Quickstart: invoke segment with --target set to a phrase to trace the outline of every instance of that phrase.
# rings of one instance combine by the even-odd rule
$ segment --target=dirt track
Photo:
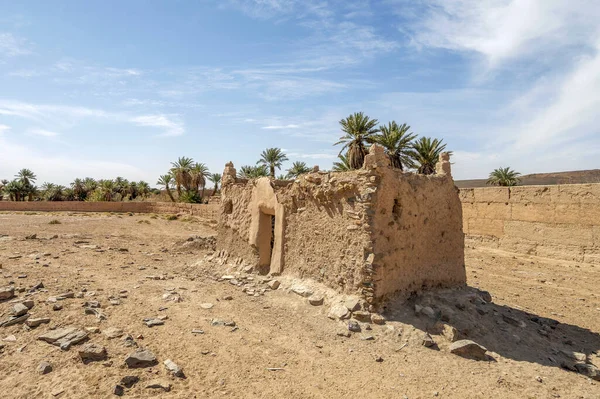
[[[148,215],[64,214],[0,214],[0,288],[11,284],[28,289],[42,281],[45,288],[30,295],[36,304],[30,311],[33,317],[50,317],[51,321],[27,332],[21,324],[0,329],[0,339],[14,334],[16,342],[0,341],[5,346],[0,356],[0,390],[15,398],[52,397],[53,392],[62,398],[113,397],[113,388],[125,374],[140,376],[140,382],[125,391],[125,397],[254,397],[335,398],[350,397],[391,398],[492,398],[600,398],[600,383],[561,368],[561,350],[584,351],[592,362],[599,366],[600,333],[600,270],[589,265],[554,261],[480,249],[467,249],[467,271],[470,285],[491,292],[493,304],[471,305],[475,290],[450,291],[414,298],[407,304],[389,304],[386,325],[362,325],[363,331],[348,338],[336,334],[345,329],[345,323],[326,318],[332,298],[327,292],[325,306],[310,306],[306,299],[288,291],[285,277],[281,288],[254,297],[228,282],[214,279],[234,270],[207,258],[208,251],[185,243],[189,236],[213,235],[212,227],[196,219],[168,221]],[[126,346],[121,338],[109,339],[102,333],[90,333],[88,340],[106,347],[109,360],[84,364],[78,355],[79,344],[66,351],[36,339],[51,328],[66,326],[107,328],[118,327],[157,356],[159,364],[151,368],[127,370],[123,359],[135,349]],[[461,358],[447,352],[448,342],[432,332],[432,322],[413,313],[415,302],[445,309],[466,301],[465,311],[454,309],[450,322],[488,348],[492,360],[481,362]],[[531,316],[549,317],[561,323],[546,336],[540,334]],[[83,297],[60,300],[63,310],[53,311],[47,299],[70,291],[79,294],[84,288]],[[84,313],[84,301],[99,300],[106,321]],[[169,358],[183,368],[187,378],[181,379],[170,376],[161,362]],[[145,388],[149,380],[160,379],[173,385],[169,393]],[[430,330],[439,347],[434,350],[421,345],[424,329]],[[168,315],[162,326],[147,328],[142,319]],[[35,369],[43,359],[53,364],[53,372],[40,376]],[[9,301],[0,303],[1,320],[7,319],[10,306]],[[235,327],[210,324],[214,318],[237,323]],[[515,326],[499,321],[508,314],[523,325]],[[260,275],[245,281],[263,288]],[[121,296],[119,305],[112,306],[107,298]],[[213,303],[211,310],[200,307],[203,303]],[[193,334],[191,329],[202,329],[205,334]],[[61,224],[48,224],[56,218]],[[25,237],[36,233],[35,240]],[[181,302],[169,300],[181,296]]]

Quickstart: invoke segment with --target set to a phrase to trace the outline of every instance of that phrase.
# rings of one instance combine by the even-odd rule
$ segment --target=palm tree
[[[412,144],[412,150],[408,152],[411,158],[412,166],[417,168],[418,173],[429,175],[435,173],[437,163],[440,155],[446,149],[446,144],[442,144],[443,140],[433,139],[426,137],[422,137]]]
[[[83,186],[85,193],[85,199],[89,198],[91,194],[95,191],[98,186],[98,184],[95,179],[88,177],[86,177],[83,181]]]
[[[64,188],[62,198],[63,201],[72,201],[76,200],[75,191],[71,188]]]
[[[71,184],[71,188],[73,191],[74,200],[78,200],[81,201],[85,200],[86,196],[86,191],[84,186],[84,182],[81,178],[76,178]]]
[[[293,163],[291,168],[287,169],[287,178],[297,178],[299,175],[310,172],[310,169],[305,162],[297,161]]]
[[[171,172],[174,178],[178,195],[181,195],[182,187],[189,191],[191,184],[191,170],[194,163],[192,158],[184,157],[180,157],[176,162],[172,162]]]
[[[0,201],[3,200],[4,196],[4,191],[5,187],[9,182],[9,181],[5,179],[1,179],[3,180],[0,180]]]
[[[247,179],[251,179],[268,176],[268,170],[266,165],[253,166],[247,165],[243,165],[238,173],[239,178]]]
[[[35,174],[31,170],[23,168],[25,169],[21,169],[15,177],[17,177],[23,187],[24,194],[28,194],[29,201],[33,201],[33,196],[37,189],[33,184],[37,178]],[[24,195],[22,195],[20,199],[25,200]]]
[[[206,182],[206,178],[210,175],[208,167],[203,163],[197,163],[192,166],[190,173],[191,179],[191,189],[197,194],[201,186],[202,190],[201,196],[203,199],[205,188]]]
[[[521,174],[513,170],[508,167],[504,168],[500,167],[491,172],[487,181],[487,184],[491,185],[504,186],[516,186],[521,182],[519,177]]]
[[[22,184],[25,185],[30,185],[35,182],[37,178],[36,176],[31,170],[27,169],[21,169],[15,177],[17,177]]]
[[[175,202],[175,200],[170,189],[171,188],[171,184],[174,180],[172,175],[170,174],[160,175],[156,184],[163,186],[164,186],[167,193],[172,202]]]
[[[56,185],[52,183],[46,182],[41,185],[42,194],[43,198],[48,201],[61,201],[63,198],[63,192],[65,189],[65,187],[60,185]]]
[[[287,156],[284,154],[280,148],[268,148],[261,153],[261,157],[257,164],[261,164],[269,168],[270,173],[269,174],[271,178],[275,179],[275,173],[276,169],[280,169],[283,162],[288,160]]]
[[[113,190],[115,194],[119,194],[121,198],[122,199],[123,199],[129,194],[130,190],[130,184],[127,179],[120,177],[116,177],[114,181],[114,186]]]
[[[112,201],[113,195],[115,188],[115,184],[113,180],[105,179],[107,180],[102,180],[98,181],[101,194],[102,200],[107,201]]]
[[[373,142],[374,142],[383,146],[390,160],[392,167],[402,170],[404,165],[410,165],[410,160],[409,151],[411,147],[411,143],[418,135],[409,132],[410,128],[406,123],[399,125],[394,121],[393,121],[379,127],[381,134],[378,134],[373,137]]]
[[[214,190],[213,195],[215,195],[219,190],[219,183],[221,182],[222,176],[222,175],[218,173],[214,173],[210,175],[209,178],[212,183],[214,183]]]
[[[138,196],[139,192],[139,190],[135,181],[131,182],[129,182],[127,188],[127,192],[129,200],[133,200]],[[123,197],[122,197],[123,199],[125,198]]]
[[[349,165],[352,169],[358,169],[362,167],[364,162],[364,158],[367,152],[367,145],[372,142],[373,136],[380,130],[376,128],[378,123],[377,119],[371,119],[362,112],[358,112],[350,115],[346,118],[339,121],[342,130],[345,134],[333,145],[343,144],[339,154],[348,149],[346,156],[348,157]]]
[[[339,161],[334,162],[333,167],[333,171],[340,172],[348,171],[351,170],[350,166],[348,162],[348,158],[347,155],[343,155],[339,154],[338,157]]]
[[[15,179],[6,184],[4,190],[8,193],[10,201],[20,201],[21,199],[22,194],[23,190],[23,185],[19,180]]]
[[[143,181],[139,181],[137,184],[137,190],[139,194],[140,194],[142,198],[146,198],[149,194],[151,190],[150,187],[150,186],[147,182]]]

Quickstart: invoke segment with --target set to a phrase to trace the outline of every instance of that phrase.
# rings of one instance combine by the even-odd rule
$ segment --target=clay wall
[[[520,253],[571,261],[600,264],[600,184],[574,184],[570,185],[499,187],[460,189],[460,198],[462,203],[464,231],[469,245],[484,246]]]
[[[376,297],[383,297],[399,291],[410,292],[428,288],[463,285],[466,281],[464,262],[464,236],[462,228],[462,219],[461,204],[453,180],[448,175],[431,175],[427,176],[410,173],[404,173],[389,169],[381,177],[381,183],[376,195],[372,231],[374,246],[373,250],[374,286]]]
[[[157,202],[90,202],[74,201],[52,202],[45,201],[23,202],[0,201],[0,211],[17,211],[60,212],[64,211],[73,212],[118,212],[151,213],[176,214],[182,213],[216,220],[218,208],[218,204],[211,204],[207,205],[201,204],[167,203]]]
[[[287,213],[284,254],[285,262],[283,272],[304,278],[311,278],[345,293],[352,294],[360,292],[367,277],[365,273],[365,260],[371,250],[371,237],[368,225],[368,215],[371,211],[371,199],[369,181],[369,174],[362,171],[334,173],[320,172],[302,175],[287,192],[285,206]]]

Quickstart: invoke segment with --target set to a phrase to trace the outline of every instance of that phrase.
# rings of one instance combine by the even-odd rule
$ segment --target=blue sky
[[[153,184],[178,156],[188,156],[207,164],[213,172],[221,172],[227,160],[238,166],[255,163],[264,147],[283,147],[292,162],[298,160],[329,169],[338,152],[332,145],[340,135],[338,120],[358,110],[384,123],[391,120],[411,125],[416,134],[444,139],[453,155],[455,179],[483,178],[495,167],[510,166],[523,173],[600,168],[600,3],[596,0],[292,0],[112,1],[0,1],[0,178],[10,178],[23,166],[35,170],[39,180],[67,184],[76,177],[145,179]]]

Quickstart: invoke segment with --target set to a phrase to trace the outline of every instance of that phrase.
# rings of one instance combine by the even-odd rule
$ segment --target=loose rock
[[[366,323],[371,322],[371,314],[367,311],[356,311],[352,313],[352,317],[357,320]]]
[[[50,318],[30,318],[25,321],[25,324],[29,327],[33,328],[37,327],[42,324],[46,324],[50,322]]]
[[[115,327],[111,327],[103,331],[103,334],[109,339],[119,338],[120,337],[124,335],[124,331],[121,329]]]
[[[469,340],[459,340],[450,345],[450,352],[459,356],[476,360],[487,360],[486,353],[487,349],[473,341]]]
[[[144,319],[144,323],[149,327],[164,325],[164,321],[160,319],[156,318],[153,318],[149,319]]]
[[[330,309],[328,316],[330,319],[339,320],[349,318],[350,314],[350,313],[347,308],[343,305],[338,303],[339,304],[334,304]]]
[[[163,363],[168,371],[178,378],[185,378],[185,376],[182,369],[175,363],[172,360],[168,359],[163,362]]]
[[[130,388],[136,384],[138,381],[139,383],[139,377],[135,376],[125,376],[121,379],[120,384],[122,385],[126,387],[126,388]]]
[[[352,312],[357,311],[361,309],[361,303],[359,299],[357,298],[349,298],[351,299],[347,299],[344,304],[348,310]]]
[[[361,332],[361,328],[358,322],[354,321],[355,320],[350,320],[348,323],[348,330],[352,332]]]
[[[171,385],[169,382],[162,380],[153,380],[149,382],[148,382],[146,386],[147,389],[160,389],[168,393],[171,389]]]
[[[308,302],[312,305],[315,306],[319,306],[323,304],[324,300],[323,296],[317,295],[312,295],[312,296],[308,298]]]
[[[81,359],[85,363],[96,361],[102,361],[107,359],[107,352],[105,347],[92,343],[87,343],[80,348],[78,352]]]
[[[432,337],[427,333],[425,333],[423,337],[422,344],[424,346],[430,348],[435,346],[436,344]]]
[[[10,299],[14,297],[14,287],[11,286],[9,287],[0,288],[0,300],[5,300]]]
[[[69,327],[67,328],[63,328],[50,331],[38,337],[39,340],[42,340],[56,346],[59,346],[63,350],[67,350],[73,345],[82,342],[88,338],[88,333],[73,327]]]
[[[47,361],[42,361],[38,366],[37,368],[37,372],[42,375],[44,375],[50,373],[53,369],[52,365],[48,362]]]
[[[157,362],[155,355],[151,351],[147,350],[137,350],[128,356],[125,360],[126,365],[130,368],[142,368],[156,366]]]
[[[278,280],[271,280],[271,281],[267,283],[267,285],[270,289],[275,290],[279,289],[280,283]]]
[[[296,284],[291,287],[291,291],[297,294],[298,295],[305,297],[309,297],[313,295],[313,291],[309,288],[303,285],[299,284]]]
[[[117,396],[123,396],[124,394],[124,387],[118,384],[114,386],[113,390],[113,394]]]
[[[21,303],[15,303],[11,308],[11,313],[15,316],[21,316],[27,313],[29,309],[28,307]]]

